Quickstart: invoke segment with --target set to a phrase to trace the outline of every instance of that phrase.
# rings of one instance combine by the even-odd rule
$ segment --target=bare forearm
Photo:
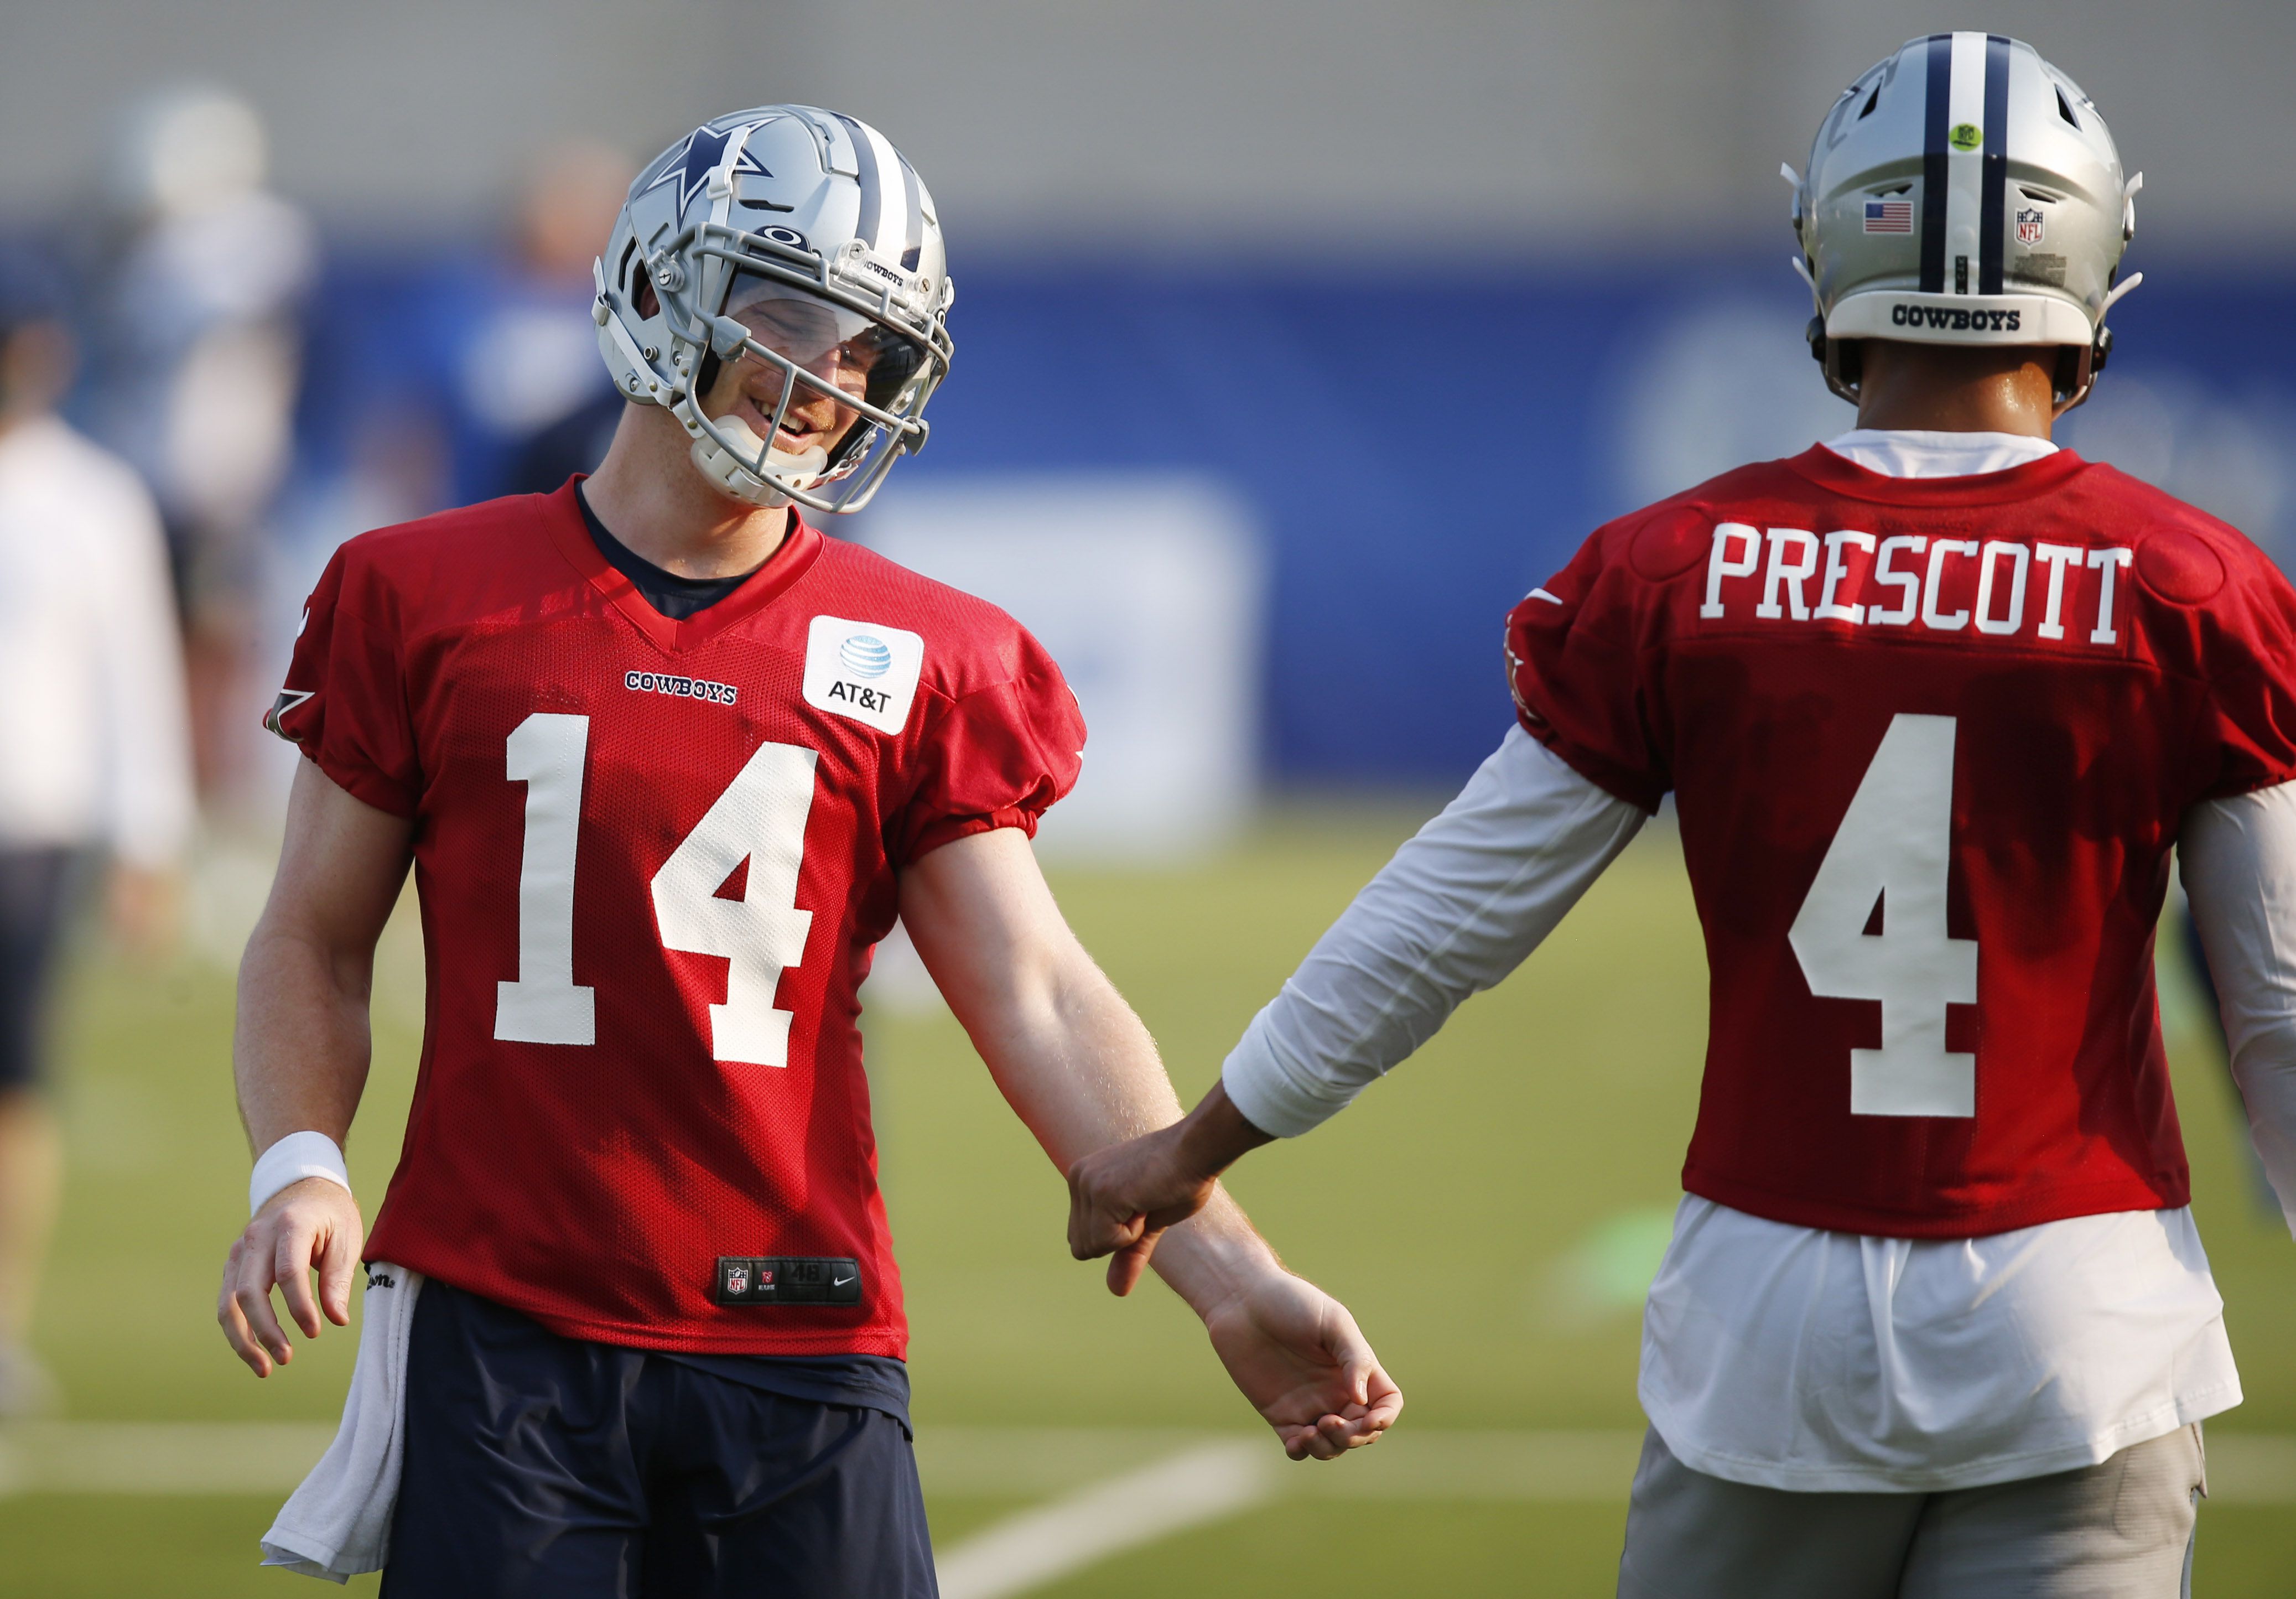
[[[1044,976],[1035,995],[1017,994],[1007,1013],[975,1030],[973,1041],[1008,1103],[1061,1170],[1091,1150],[1169,1125],[1182,1111],[1147,1029],[1079,948],[1071,972]]]
[[[1084,1156],[1180,1122],[1182,1111],[1147,1029],[1066,927],[1018,834],[1000,833],[964,840],[928,857],[904,882],[903,914],[917,947],[1008,1102],[1064,1174]],[[1234,1201],[1216,1194],[1202,1214],[1175,1229],[1152,1261],[1199,1311],[1227,1296],[1237,1282],[1274,1264],[1274,1256]]]
[[[1149,1261],[1152,1267],[1199,1316],[1209,1315],[1218,1304],[1234,1298],[1256,1275],[1282,1266],[1279,1259],[1226,1188],[1218,1188],[1198,1214],[1168,1229]]]
[[[413,824],[365,804],[332,783],[313,761],[299,762],[290,798],[287,827],[271,898],[242,958],[234,1051],[234,1076],[242,1122],[257,1155],[287,1134],[311,1129],[342,1144],[361,1095],[370,1061],[368,1008],[374,947],[406,878]]]
[[[1199,1113],[1185,1119],[1150,1033],[1079,947],[1062,980],[1046,984],[1046,996],[1021,1020],[976,1040],[1008,1101],[1063,1173],[1080,1157],[1159,1128],[1201,1128],[1207,1146],[1203,1159],[1235,1136],[1231,1120],[1245,1128],[1246,1146],[1267,1140],[1236,1114],[1216,1086],[1213,1095],[1227,1115]],[[1278,1262],[1234,1198],[1218,1189],[1199,1214],[1168,1231],[1151,1262],[1171,1287],[1201,1313],[1234,1294],[1252,1276]]]
[[[903,875],[901,914],[924,962],[1014,1110],[1075,1187],[1075,1173],[1093,1154],[1180,1123],[1179,1105],[1149,1033],[1066,927],[1021,835],[1005,829],[958,840],[921,858]],[[1201,1317],[1224,1365],[1294,1457],[1331,1457],[1374,1439],[1400,1411],[1401,1398],[1342,1307],[1286,1271],[1230,1197],[1209,1183],[1168,1218],[1127,1214],[1130,1232],[1108,1273],[1111,1292],[1127,1294],[1151,1264]]]
[[[342,1144],[358,1102],[370,1060],[366,998],[372,960],[371,940],[357,955],[323,937],[291,931],[296,897],[275,887],[274,902],[242,957],[234,1064],[239,1106],[261,1179],[263,1152],[291,1133],[317,1131]],[[319,1336],[324,1320],[348,1324],[352,1283],[364,1238],[363,1218],[339,1171],[332,1181],[314,1175],[254,1199],[257,1210],[228,1254],[216,1314],[227,1341],[258,1378],[292,1359],[291,1342],[271,1305],[273,1289],[282,1292],[291,1320],[308,1337]],[[319,1277],[316,1296],[309,1277],[315,1267]]]
[[[364,1087],[372,1056],[368,1012],[373,956],[332,955],[314,940],[266,924],[252,936],[242,961],[233,1062],[240,1112],[253,1153],[292,1132],[314,1129],[344,1144]]]

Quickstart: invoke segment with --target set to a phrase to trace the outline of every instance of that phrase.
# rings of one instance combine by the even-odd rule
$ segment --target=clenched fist
[[[1195,1214],[1211,1198],[1219,1173],[1248,1150],[1272,1140],[1236,1109],[1218,1083],[1192,1112],[1175,1125],[1096,1152],[1076,1161],[1067,1172],[1071,1198],[1068,1240],[1073,1255],[1080,1260],[1114,1254],[1107,1275],[1110,1291],[1122,1297],[1136,1284],[1163,1231]]]

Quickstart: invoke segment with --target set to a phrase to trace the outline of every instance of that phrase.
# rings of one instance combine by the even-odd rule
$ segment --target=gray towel
[[[403,1447],[404,1383],[410,1329],[422,1276],[395,1265],[379,1261],[369,1266],[358,1349],[340,1427],[332,1444],[286,1504],[261,1543],[264,1563],[343,1584],[351,1575],[381,1569],[387,1560],[389,1534],[399,1481]]]

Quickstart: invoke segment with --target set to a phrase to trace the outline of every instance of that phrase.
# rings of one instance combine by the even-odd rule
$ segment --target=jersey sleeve
[[[268,729],[294,743],[340,786],[366,803],[404,818],[414,816],[422,785],[406,693],[403,647],[370,565],[355,559],[348,545],[333,555],[309,600],[283,690],[263,721]]]
[[[905,865],[958,837],[1013,826],[1033,837],[1044,811],[1071,790],[1079,773],[1086,733],[1080,708],[1057,666],[1034,638],[1022,630],[1019,637],[1018,672],[1007,680],[979,688],[953,701],[928,731],[920,755],[921,776],[909,801],[889,823],[888,853],[897,865]]]
[[[1505,661],[1520,720],[1524,730],[1592,782],[1614,796],[1653,813],[1673,784],[1658,716],[1645,687],[1636,614],[1644,582],[1611,548],[1611,529],[1595,534],[1563,570],[1524,599],[1508,616]]]

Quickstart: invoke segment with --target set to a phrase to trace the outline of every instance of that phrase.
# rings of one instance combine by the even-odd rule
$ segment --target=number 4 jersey
[[[1035,824],[1077,776],[1084,730],[1073,696],[1036,640],[996,609],[803,526],[734,594],[681,622],[664,619],[598,552],[572,488],[503,500],[361,536],[339,550],[316,587],[271,725],[358,800],[411,821],[427,958],[427,1031],[406,1143],[367,1250],[531,1316],[562,1334],[630,1346],[720,1353],[903,1356],[906,1326],[877,1181],[856,992],[897,913],[897,872],[937,847],[975,832]]]
[[[2184,1206],[2189,1187],[2160,1031],[2151,961],[2172,846],[2187,807],[2296,778],[2296,594],[2260,553],[2233,530],[2123,474],[2063,452],[2007,471],[1950,479],[1890,479],[1819,449],[1744,469],[1603,528],[1509,619],[1509,666],[1524,726],[1591,781],[1649,809],[1672,790],[1710,967],[1707,1072],[1684,1183],[1692,1193],[1763,1218],[1816,1228],[1908,1237],[1974,1236],[2088,1213]]]

